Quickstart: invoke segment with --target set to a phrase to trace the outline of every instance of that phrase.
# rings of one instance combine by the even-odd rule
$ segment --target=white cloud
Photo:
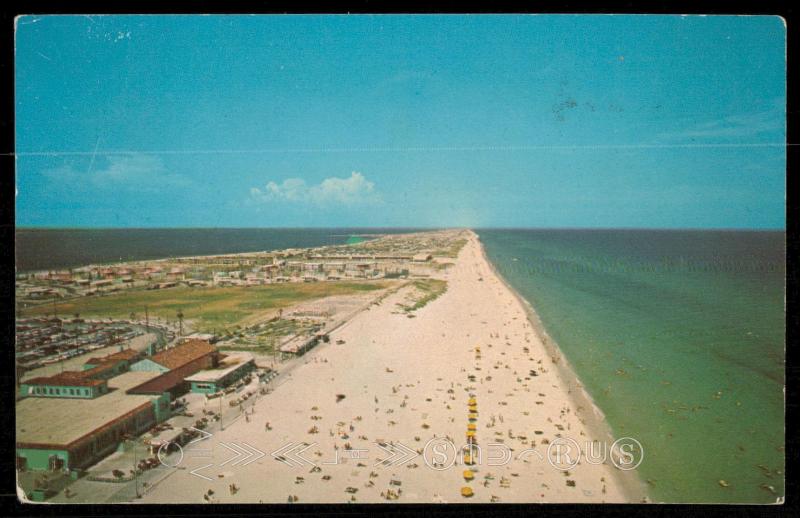
[[[150,155],[132,154],[125,155],[109,155],[105,157],[105,167],[93,170],[95,156],[86,171],[79,171],[71,165],[67,165],[44,172],[52,182],[70,183],[76,188],[80,189],[82,185],[102,189],[110,188],[137,191],[159,191],[165,188],[185,187],[191,183],[187,177],[179,174],[170,172],[159,157]]]
[[[350,205],[375,203],[380,201],[380,194],[376,191],[374,183],[368,180],[360,172],[352,172],[350,176],[343,178],[333,177],[327,178],[318,184],[308,185],[302,178],[288,178],[279,184],[271,180],[262,188],[254,187],[250,189],[251,197],[262,202],[281,200],[291,202],[298,202],[322,205]]]

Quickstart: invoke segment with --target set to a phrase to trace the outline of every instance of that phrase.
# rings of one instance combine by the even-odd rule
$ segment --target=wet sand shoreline
[[[558,370],[559,376],[568,388],[568,392],[578,411],[590,408],[590,412],[582,412],[582,418],[596,440],[603,440],[612,445],[616,439],[602,411],[596,404],[591,396],[584,387],[577,374],[555,341],[549,335],[541,319],[532,304],[518,293],[500,273],[486,255],[483,245],[481,243],[481,252],[484,259],[494,274],[523,308],[532,327],[552,358],[558,359],[554,363]],[[614,470],[616,475],[620,482],[630,502],[639,502],[648,497],[646,485],[635,471]]]

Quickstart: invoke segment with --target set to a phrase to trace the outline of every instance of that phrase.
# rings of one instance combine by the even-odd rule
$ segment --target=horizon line
[[[339,230],[343,229],[358,230],[460,230],[468,229],[473,230],[641,230],[664,231],[685,231],[689,230],[706,231],[786,231],[786,227],[641,227],[622,226],[594,227],[572,226],[424,226],[285,226],[267,226],[263,227],[253,226],[166,226],[162,227],[154,226],[117,226],[77,226],[15,225],[15,231],[20,230],[328,230]]]

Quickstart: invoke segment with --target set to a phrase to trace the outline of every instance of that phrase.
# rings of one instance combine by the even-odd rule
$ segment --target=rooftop
[[[92,379],[86,375],[89,371],[84,371],[80,372],[74,371],[67,371],[51,376],[37,377],[26,380],[23,383],[27,385],[41,385],[64,386],[75,386],[88,387],[102,385],[106,381],[100,380]],[[90,369],[93,371],[96,369]]]
[[[112,361],[110,362],[104,362],[90,369],[79,372],[84,379],[91,379],[104,374],[109,371],[113,370],[118,362]]]
[[[118,389],[123,392],[160,376],[160,373],[155,371],[129,371],[108,380],[108,385],[110,389]]]
[[[177,346],[160,352],[149,358],[154,362],[170,369],[175,369],[211,353],[216,351],[216,348],[206,341],[200,340],[189,340]]]
[[[186,381],[203,382],[214,382],[218,381],[230,373],[236,370],[246,363],[253,360],[254,356],[250,353],[246,352],[234,352],[228,354],[220,363],[219,368],[213,369],[202,370],[189,377],[185,378]]]
[[[129,394],[154,394],[159,395],[165,392],[169,391],[183,383],[185,374],[179,370],[174,370],[158,375],[152,379],[148,379],[139,384],[126,389]]]
[[[95,365],[110,362],[116,362],[124,360],[131,360],[139,356],[140,352],[133,349],[124,349],[124,350],[101,357],[93,357],[86,361],[85,364],[91,364]]]
[[[151,401],[153,397],[145,395],[127,395],[124,390],[116,390],[94,399],[25,398],[16,405],[16,443],[40,444],[66,446],[75,441]],[[130,375],[140,376],[144,379],[142,375],[157,376],[159,373],[147,372],[125,374],[109,381],[109,385],[128,385],[135,380]]]

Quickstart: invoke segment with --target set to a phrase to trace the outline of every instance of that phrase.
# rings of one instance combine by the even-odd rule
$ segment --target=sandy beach
[[[644,494],[635,471],[621,471],[608,462],[595,464],[582,459],[567,470],[558,470],[548,460],[548,448],[558,439],[611,442],[604,424],[569,368],[530,320],[535,315],[494,273],[472,231],[454,266],[437,274],[449,284],[445,293],[409,316],[397,307],[407,294],[403,288],[360,313],[331,333],[331,341],[310,351],[292,371],[277,382],[270,393],[244,406],[252,414],[220,429],[216,423],[207,430],[214,435],[185,449],[179,468],[148,489],[141,503],[228,503],[345,502],[637,502]],[[455,452],[467,444],[468,429],[481,449],[481,460],[470,466]],[[252,448],[266,455],[237,455],[237,448]],[[282,449],[284,462],[269,454]],[[473,495],[461,496],[467,486]]]

